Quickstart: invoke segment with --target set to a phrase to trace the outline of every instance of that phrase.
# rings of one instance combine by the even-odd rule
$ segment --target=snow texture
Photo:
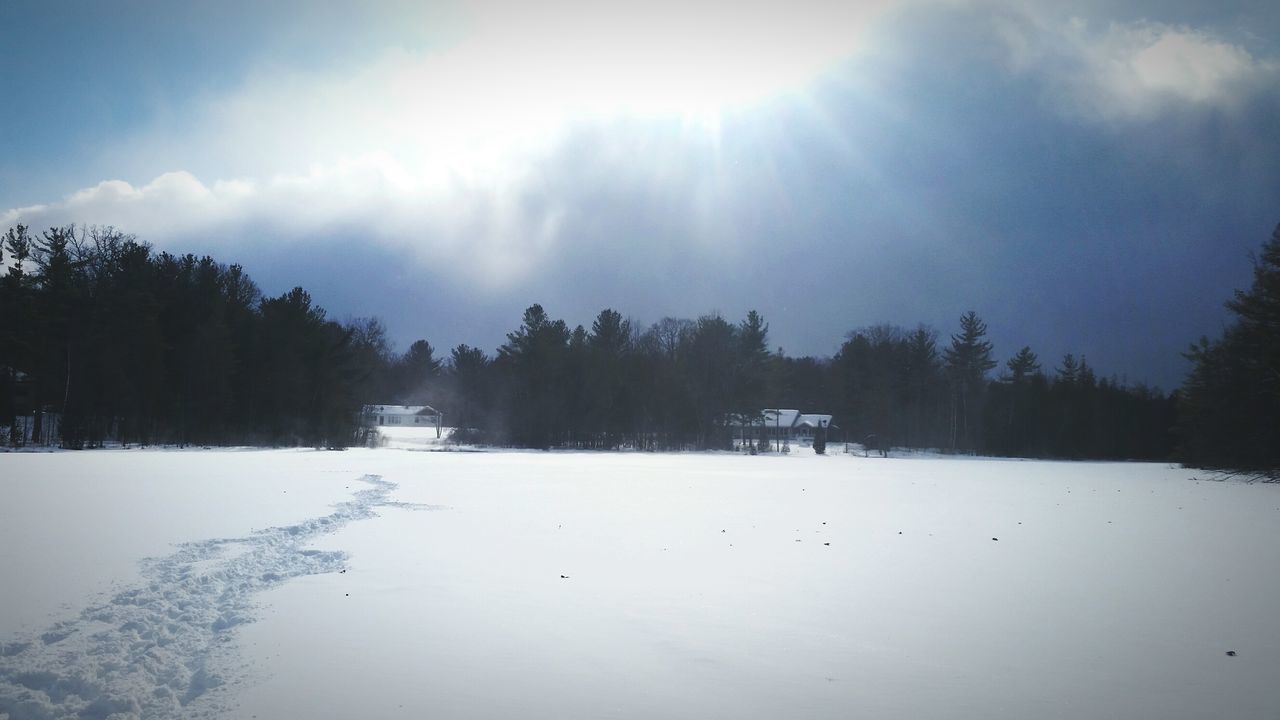
[[[818,457],[806,448],[766,456],[714,453],[453,452],[429,430],[388,432],[388,447],[341,452],[229,450],[0,454],[0,720],[60,718],[546,718],[737,718],[1018,720],[1036,718],[1280,718],[1280,628],[1274,602],[1280,595],[1280,485],[1204,481],[1204,474],[1163,464],[1041,462],[928,456],[869,458],[838,453]]]
[[[377,507],[415,507],[388,499],[396,485],[372,475],[362,478],[371,487],[357,491],[352,500],[338,504],[333,513],[296,524],[257,531],[245,537],[213,539],[183,544],[171,555],[145,560],[142,572],[145,584],[125,590],[82,611],[77,618],[58,622],[34,636],[0,644],[0,716],[16,720],[162,718],[195,717],[191,703],[224,682],[215,659],[232,630],[254,618],[255,595],[295,577],[343,571],[346,554],[306,548],[316,537],[333,532],[354,521],[375,517]],[[201,715],[218,711],[207,707]]]

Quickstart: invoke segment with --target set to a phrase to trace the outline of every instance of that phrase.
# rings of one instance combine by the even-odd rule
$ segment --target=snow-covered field
[[[1280,486],[1198,481],[1195,472],[1162,465],[1031,462],[967,459],[620,453],[442,452],[432,438],[404,435],[377,451],[111,451],[0,454],[0,718],[400,718],[1136,718],[1280,718]]]

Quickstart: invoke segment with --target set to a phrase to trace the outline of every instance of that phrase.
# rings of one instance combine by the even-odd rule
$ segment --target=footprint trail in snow
[[[179,545],[173,555],[143,560],[143,584],[119,593],[34,636],[0,643],[0,720],[104,719],[193,717],[191,702],[224,682],[217,671],[234,627],[253,619],[254,595],[298,576],[339,572],[347,561],[346,553],[305,548],[315,538],[338,530],[351,522],[376,517],[376,508],[434,509],[430,506],[391,501],[390,494],[397,485],[370,474],[360,479],[371,487],[356,492],[352,500],[335,505],[334,513],[289,526],[268,528],[240,538],[213,539]]]

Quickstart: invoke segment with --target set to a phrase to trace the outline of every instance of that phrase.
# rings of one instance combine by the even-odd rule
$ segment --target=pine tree
[[[904,444],[917,447],[938,446],[941,441],[934,427],[939,408],[946,404],[940,396],[945,395],[937,348],[937,331],[922,324],[909,334],[905,344],[902,369],[906,399],[906,419],[904,437]]]
[[[506,430],[511,441],[520,446],[544,448],[563,440],[567,423],[566,402],[568,395],[564,374],[570,336],[570,331],[564,321],[550,319],[540,304],[534,304],[525,310],[521,327],[507,335],[508,342],[499,348],[497,361],[509,381],[506,396]]]
[[[1078,362],[1072,353],[1066,353],[1063,358],[1057,371],[1057,382],[1067,386],[1072,386],[1078,381],[1080,367]]]
[[[737,363],[739,367],[738,382],[732,403],[734,413],[744,416],[754,416],[768,401],[770,395],[769,384],[770,359],[768,349],[768,334],[769,326],[757,311],[751,310],[744,321],[739,324],[737,334],[739,349],[739,357]]]
[[[1018,353],[1007,361],[1006,366],[1008,368],[1010,381],[1016,384],[1021,383],[1040,370],[1037,355],[1027,346],[1023,346]]]
[[[1256,371],[1260,391],[1280,399],[1280,225],[1276,226],[1270,239],[1264,244],[1262,254],[1254,260],[1252,287],[1247,291],[1237,290],[1227,306],[1238,318],[1242,342],[1249,355],[1248,365]]]
[[[1278,225],[1254,262],[1253,281],[1249,290],[1237,290],[1227,306],[1238,318],[1217,342],[1203,339],[1185,355],[1193,365],[1182,387],[1180,409],[1181,454],[1187,463],[1267,474],[1273,478],[1280,477],[1280,229]]]
[[[435,358],[435,349],[425,338],[413,342],[398,363],[397,372],[398,397],[408,404],[417,404],[430,401],[432,395],[432,387],[441,374],[441,361]]]
[[[952,385],[952,416],[950,436],[952,450],[957,449],[958,443],[966,449],[972,449],[971,431],[976,424],[974,418],[980,415],[980,406],[986,373],[997,365],[992,358],[992,344],[984,339],[988,328],[973,311],[968,311],[960,320],[961,332],[951,336],[951,344],[944,351],[945,362]]]
[[[1002,384],[995,387],[999,402],[1003,403],[1003,425],[998,430],[998,439],[994,444],[996,452],[1005,455],[1017,455],[1027,452],[1025,446],[1027,437],[1031,432],[1028,426],[1033,414],[1032,379],[1037,377],[1041,367],[1037,356],[1027,345],[1006,362],[1007,374],[1001,378]]]
[[[583,420],[589,432],[597,438],[597,445],[608,448],[616,447],[621,441],[633,411],[631,401],[635,391],[626,373],[633,340],[632,324],[612,309],[604,309],[598,314],[585,341],[587,352],[586,365],[581,384],[585,390]]]
[[[446,375],[449,379],[452,391],[450,406],[441,409],[450,414],[446,419],[460,434],[459,439],[479,439],[486,431],[492,431],[491,422],[489,415],[492,399],[491,395],[494,384],[490,377],[490,360],[483,350],[460,343],[451,352]]]

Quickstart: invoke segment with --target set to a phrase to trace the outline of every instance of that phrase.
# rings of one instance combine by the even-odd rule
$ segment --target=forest
[[[534,303],[493,353],[463,344],[441,354],[425,339],[398,353],[377,318],[336,322],[300,287],[276,297],[265,296],[239,265],[159,251],[113,228],[66,226],[35,233],[20,225],[6,231],[0,251],[0,428],[8,427],[7,444],[55,443],[68,448],[98,447],[105,443],[346,447],[370,440],[360,409],[366,404],[430,404],[442,411],[460,440],[505,446],[651,450],[729,448],[734,437],[731,419],[759,419],[764,408],[788,407],[834,416],[831,440],[1015,457],[1168,460],[1275,475],[1280,443],[1280,226],[1255,260],[1253,285],[1227,301],[1235,320],[1221,339],[1203,338],[1187,352],[1192,366],[1183,387],[1171,392],[1116,381],[1090,365],[1084,354],[1043,361],[1029,346],[998,359],[979,315],[965,311],[951,331],[881,324],[851,330],[833,358],[791,357],[769,347],[769,324],[754,310],[736,323],[713,313],[692,319],[667,317],[645,327],[612,309],[601,310],[589,327],[570,326]]]

